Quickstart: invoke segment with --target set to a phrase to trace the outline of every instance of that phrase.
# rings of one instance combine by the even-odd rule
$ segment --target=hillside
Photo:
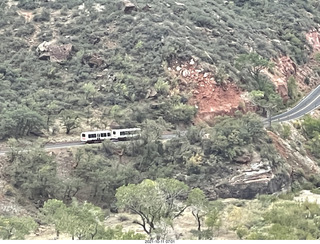
[[[285,198],[304,189],[317,193],[320,186],[319,148],[320,144],[320,121],[318,111],[297,121],[279,124],[267,129],[263,126],[262,117],[289,109],[320,83],[320,6],[317,0],[276,1],[272,0],[198,0],[123,1],[117,0],[3,0],[0,4],[0,148],[9,147],[11,152],[0,158],[0,227],[2,222],[1,216],[32,216],[42,227],[53,219],[45,219],[39,212],[48,200],[57,199],[63,208],[83,206],[84,210],[92,208],[97,212],[121,212],[129,209],[120,205],[116,194],[121,187],[132,184],[139,185],[147,179],[154,183],[159,179],[174,179],[185,185],[180,187],[189,190],[175,197],[174,202],[190,204],[189,194],[198,187],[204,195],[199,194],[221,212],[220,206],[213,205],[221,198],[255,199],[234,204],[258,204],[260,209],[265,202],[280,200],[263,194],[279,194]],[[105,140],[102,144],[88,145],[79,148],[43,150],[44,142],[78,141],[81,131],[142,127],[141,140],[114,143]],[[251,239],[280,237],[272,234],[271,225],[279,223],[268,215],[261,223],[239,223],[235,226],[223,227],[227,236]],[[207,210],[207,205],[200,222],[208,229],[185,235],[207,239],[213,238],[212,230],[219,227],[218,214]],[[100,230],[97,239],[146,238],[118,230]],[[163,133],[177,130],[186,130],[186,134],[167,141],[160,140]],[[158,222],[154,233],[162,233],[172,220],[166,211],[167,222]],[[307,230],[303,235],[295,234],[296,239],[319,238],[319,232]],[[85,205],[88,201],[101,209]],[[280,231],[284,233],[292,231],[291,227]],[[268,235],[260,234],[268,228]],[[85,234],[80,238],[90,238]]]

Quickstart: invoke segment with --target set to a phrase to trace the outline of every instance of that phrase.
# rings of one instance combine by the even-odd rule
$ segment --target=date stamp
[[[171,244],[175,243],[175,240],[145,240],[145,243],[148,244],[155,244],[153,243],[158,244]]]

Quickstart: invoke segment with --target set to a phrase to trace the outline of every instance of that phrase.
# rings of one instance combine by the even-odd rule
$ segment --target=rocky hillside
[[[4,111],[22,107],[28,112],[28,108],[37,113],[32,117],[39,117],[37,125],[32,132],[45,128],[51,133],[64,130],[67,112],[76,129],[80,126],[86,129],[94,129],[103,128],[115,122],[123,126],[134,126],[147,119],[152,119],[162,116],[169,124],[188,123],[195,117],[209,119],[214,115],[234,112],[239,109],[245,111],[252,110],[246,98],[246,91],[266,89],[261,86],[241,68],[236,65],[238,55],[256,52],[262,57],[273,61],[278,68],[271,72],[270,77],[276,85],[275,90],[283,97],[284,101],[297,99],[292,94],[288,94],[287,81],[292,76],[297,80],[300,88],[305,87],[306,92],[314,87],[318,76],[315,58],[317,50],[317,40],[318,12],[317,3],[313,1],[302,2],[250,1],[188,1],[176,2],[171,0],[155,2],[90,1],[66,0],[44,1],[24,0],[18,1],[6,0],[1,3],[1,31],[3,38],[0,51],[2,60],[1,73],[3,81],[1,87],[2,106],[0,112],[10,119],[10,114],[6,115]],[[18,133],[23,135],[31,132],[27,130]]]
[[[123,185],[136,184],[145,179],[172,178],[182,181],[192,188],[199,187],[209,200],[228,198],[253,199],[260,195],[294,191],[302,189],[317,191],[320,186],[319,168],[320,124],[317,112],[299,121],[274,125],[267,130],[261,122],[261,116],[266,116],[267,108],[274,107],[273,113],[279,113],[293,105],[320,83],[320,4],[314,0],[275,1],[235,0],[164,1],[80,0],[3,0],[0,4],[0,132],[1,148],[6,144],[12,150],[5,157],[1,157],[0,213],[20,215],[30,213],[36,216],[38,209],[49,199],[56,198],[70,204],[73,198],[91,202],[103,208],[118,211],[115,196],[116,190]],[[51,151],[50,155],[41,148],[44,141],[75,140],[81,131],[120,127],[142,127],[141,140],[115,144],[107,142],[95,146]],[[186,129],[186,134],[165,142],[159,139],[162,132]]]

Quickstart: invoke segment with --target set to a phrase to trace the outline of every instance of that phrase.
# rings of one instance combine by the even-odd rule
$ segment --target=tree
[[[13,110],[8,110],[10,109],[5,110],[1,116],[0,125],[0,134],[3,138],[12,137],[18,138],[23,136],[28,135],[32,132],[38,132],[45,127],[45,123],[43,117],[35,111],[30,110],[28,107],[23,106],[23,107],[14,108]]]
[[[209,202],[206,197],[202,190],[198,188],[194,188],[190,193],[187,201],[191,208],[192,215],[194,216],[197,222],[198,239],[200,240],[202,238],[201,233],[201,228],[203,220],[209,209]]]
[[[82,88],[83,92],[84,90],[85,95],[85,99],[88,100],[89,97],[92,97],[93,98],[96,92],[95,85],[91,82],[84,84]]]
[[[66,134],[69,134],[71,130],[76,128],[79,127],[79,115],[73,111],[69,110],[63,110],[60,114],[64,127],[65,125],[66,130]]]
[[[213,204],[209,202],[202,190],[198,188],[194,188],[189,194],[187,202],[191,209],[192,214],[195,218],[197,223],[197,231],[198,239],[212,239],[213,233],[213,228],[218,226],[222,223],[220,223],[218,207]],[[206,226],[208,229],[203,230],[201,226]]]
[[[90,203],[85,202],[81,204],[74,198],[71,206],[66,206],[61,200],[52,199],[47,201],[41,211],[44,216],[46,221],[55,225],[56,232],[58,238],[60,232],[69,233],[72,237],[72,241],[76,237],[80,240],[86,239],[87,240],[93,240],[97,234],[99,229],[103,228],[102,222],[104,219],[105,214],[103,212],[100,208]]]
[[[298,89],[295,78],[292,76],[291,75],[288,81],[287,80],[288,92],[288,96],[293,100],[295,100],[297,98],[298,94]]]
[[[135,182],[139,172],[130,165],[126,164],[121,166],[116,160],[110,160],[110,156],[104,157],[100,155],[96,155],[91,152],[86,152],[82,149],[78,149],[75,155],[75,163],[74,169],[72,173],[72,177],[74,180],[78,179],[82,185],[74,185],[77,187],[81,187],[85,183],[87,195],[95,204],[103,202],[109,206],[115,201],[114,197],[116,189],[122,185]],[[72,194],[76,189],[74,186],[70,193]],[[113,143],[112,146],[116,146]]]
[[[72,235],[73,240],[75,235],[79,240],[93,240],[98,231],[98,227],[102,225],[102,221],[104,220],[104,214],[101,208],[97,207],[90,203],[86,202],[82,204],[78,203],[74,198],[71,205],[68,209],[69,214],[70,218],[70,222],[66,229],[68,233]]]
[[[269,123],[269,127],[271,127],[271,118],[272,112],[276,110],[276,108],[280,107],[282,104],[282,98],[276,93],[272,93],[268,96],[267,97],[265,93],[266,92],[253,90],[254,91],[250,92],[251,100],[254,104],[259,106],[267,110],[268,119]]]
[[[20,217],[14,216],[10,217],[0,216],[0,235],[1,239],[6,240],[20,240],[24,239],[25,235],[29,234],[30,232],[36,230],[37,226],[36,222],[30,217]]]
[[[49,126],[51,125],[54,120],[55,116],[58,112],[62,110],[57,104],[57,103],[53,101],[54,102],[49,103],[46,107],[46,115],[47,119],[46,120],[46,124],[47,130],[49,130]]]
[[[243,54],[239,55],[236,59],[236,67],[241,70],[247,70],[250,75],[257,81],[259,80],[261,71],[264,69],[268,69],[274,67],[274,63],[271,62],[266,59],[265,59],[257,53],[253,52],[252,52],[248,54]]]
[[[67,207],[62,201],[54,199],[50,199],[44,203],[43,207],[41,210],[41,212],[44,217],[45,222],[49,224],[53,224],[55,228],[57,237],[58,240],[59,238],[60,232],[65,232],[65,231],[68,226],[68,216]]]
[[[22,191],[27,196],[31,199],[41,200],[44,201],[51,197],[58,197],[63,189],[57,176],[57,165],[54,156],[51,156],[41,148],[37,147],[34,144],[32,149],[27,147],[23,148],[13,145],[11,152],[10,165],[7,166],[6,173],[7,173],[11,183],[17,188]],[[11,145],[15,143],[11,141]]]
[[[174,179],[158,179],[154,181],[147,179],[138,184],[131,184],[118,188],[116,193],[117,205],[122,208],[127,208],[141,217],[141,221],[136,220],[134,223],[140,225],[147,234],[152,238],[154,238],[154,232],[159,240],[161,234],[156,232],[161,228],[160,225],[168,220],[170,222],[175,218],[181,215],[187,206],[184,202],[179,204],[177,200],[182,196],[187,195],[188,188],[185,184]]]

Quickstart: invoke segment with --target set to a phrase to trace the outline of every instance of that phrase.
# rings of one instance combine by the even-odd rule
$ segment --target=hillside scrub
[[[320,4],[313,0],[274,1],[238,0],[200,0],[132,1],[136,7],[128,11],[119,0],[57,0],[53,1],[27,0],[11,1],[5,0],[0,3],[0,139],[6,142],[10,150],[1,164],[1,176],[15,191],[3,192],[10,197],[17,197],[24,205],[32,204],[42,213],[38,217],[48,225],[53,225],[57,234],[64,232],[77,239],[144,239],[148,236],[165,239],[168,227],[173,228],[173,221],[189,207],[196,223],[192,232],[194,239],[212,239],[222,224],[220,216],[229,214],[233,226],[229,229],[241,239],[319,239],[319,208],[310,203],[298,204],[271,196],[261,196],[254,204],[249,218],[241,218],[245,201],[240,201],[223,213],[215,206],[215,200],[221,197],[232,197],[252,199],[261,194],[269,194],[293,188],[293,180],[298,178],[317,193],[319,185],[319,175],[310,177],[288,164],[265,130],[261,117],[251,112],[257,109],[244,103],[235,106],[231,116],[214,116],[206,123],[196,120],[199,107],[190,101],[195,83],[185,81],[180,65],[194,63],[193,71],[212,79],[212,83],[223,90],[233,87],[242,93],[248,92],[252,104],[272,112],[285,106],[277,88],[265,73],[272,73],[276,59],[284,55],[292,59],[297,66],[310,62],[312,48],[307,42],[305,34],[320,24]],[[62,149],[49,153],[44,150],[44,141],[27,142],[25,138],[49,136],[55,140],[60,136],[67,140],[81,131],[104,129],[110,127],[138,127],[142,129],[140,140],[114,143],[108,140],[98,145],[85,145],[80,148]],[[106,228],[102,223],[106,216],[105,209],[115,213],[129,209],[141,216],[135,223],[144,229],[145,235],[124,231],[122,227]],[[33,220],[0,215],[0,234],[3,239],[21,239],[36,227]],[[305,146],[315,157],[319,158],[320,134],[320,122],[307,116],[302,123],[302,130],[309,139]],[[298,79],[294,75],[287,80],[288,96],[293,102],[300,96]],[[165,131],[176,131],[177,128],[186,131],[167,141],[160,138]],[[282,133],[283,138],[291,137],[291,131],[284,126]],[[215,101],[208,107],[214,111],[219,105]],[[26,222],[31,228],[19,228]],[[310,85],[309,77],[304,78],[305,84]],[[148,201],[140,202],[144,196]]]
[[[187,106],[184,93],[173,97],[168,92],[175,85],[165,70],[173,60],[189,60],[194,57],[200,62],[209,64],[217,68],[224,67],[224,71],[230,79],[236,82],[240,81],[239,71],[234,65],[236,58],[246,54],[252,49],[263,58],[268,60],[282,55],[290,55],[297,64],[306,63],[310,49],[303,34],[311,29],[319,23],[319,9],[314,1],[299,1],[283,2],[265,1],[261,3],[254,1],[196,1],[182,1],[180,5],[171,0],[164,2],[148,2],[149,8],[145,8],[146,2],[141,0],[135,1],[137,10],[127,14],[119,1],[74,1],[57,0],[53,2],[24,0],[10,6],[3,1],[0,13],[3,38],[0,49],[2,64],[0,68],[1,83],[0,88],[1,101],[0,110],[1,116],[6,116],[21,107],[27,107],[37,114],[41,126],[31,129],[37,132],[43,128],[43,120],[49,121],[44,126],[48,129],[53,127],[53,121],[64,117],[63,110],[78,112],[79,121],[85,122],[87,127],[101,127],[101,121],[105,124],[110,124],[114,120],[123,126],[134,126],[146,119],[154,119],[161,116],[170,123],[189,123],[197,111]],[[72,51],[67,59],[60,63],[39,59],[39,51],[37,47],[44,41],[54,41],[57,45],[72,44]],[[97,118],[85,115],[84,111],[106,111]],[[114,106],[118,106],[123,116],[112,118],[111,111]],[[244,88],[252,89],[252,81],[248,77],[241,82]],[[153,98],[165,105],[159,109],[152,109]],[[159,78],[167,85],[160,88]],[[19,132],[17,136],[25,136]],[[70,132],[67,127],[66,134]]]

